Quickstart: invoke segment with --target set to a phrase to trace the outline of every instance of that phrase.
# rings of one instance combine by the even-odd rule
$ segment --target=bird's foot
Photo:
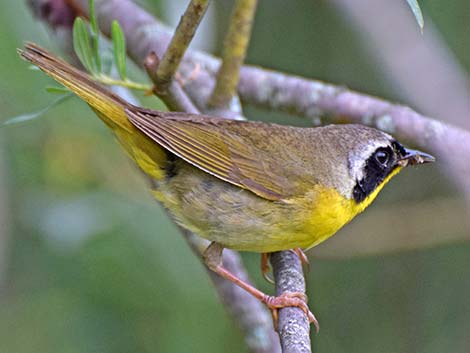
[[[318,321],[314,315],[309,309],[307,303],[307,297],[304,293],[298,292],[285,292],[278,296],[272,296],[266,295],[261,299],[271,311],[272,313],[274,325],[277,331],[278,315],[278,310],[282,308],[289,307],[297,307],[301,309],[306,315],[310,323],[313,323],[318,334],[319,329],[319,325]]]

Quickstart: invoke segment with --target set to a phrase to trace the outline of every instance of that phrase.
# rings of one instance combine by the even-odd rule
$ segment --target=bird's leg
[[[278,296],[269,296],[259,290],[248,283],[240,279],[224,268],[222,262],[222,258],[223,246],[213,241],[204,252],[203,257],[206,264],[211,270],[228,280],[242,288],[265,304],[270,309],[272,313],[275,327],[277,327],[278,309],[286,307],[297,307],[304,311],[308,318],[309,322],[314,324],[318,332],[318,322],[315,317],[310,311],[307,305],[307,297],[304,293],[298,292],[286,292]]]
[[[269,261],[270,253],[262,253],[261,256],[261,272],[264,279],[268,282],[272,284],[274,284],[274,280],[269,274],[269,273],[271,270],[269,263]]]
[[[307,269],[309,272],[310,268],[310,263],[307,256],[306,255],[302,249],[298,247],[298,248],[291,249],[290,251],[294,252],[299,258],[303,266],[304,265]]]

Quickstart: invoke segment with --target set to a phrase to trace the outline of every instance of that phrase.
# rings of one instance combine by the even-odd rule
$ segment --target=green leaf
[[[99,50],[99,31],[96,14],[94,0],[89,0],[90,25],[91,29],[91,34],[92,46],[94,57],[94,59],[98,72],[101,72],[101,60]]]
[[[112,38],[114,58],[117,69],[121,79],[126,80],[126,47],[125,38],[122,30],[118,22],[115,19],[112,23]]]
[[[93,52],[90,43],[88,30],[86,25],[82,18],[79,17],[75,19],[73,27],[73,44],[75,52],[78,57],[83,65],[90,73],[97,74],[98,72],[96,65],[93,58]]]
[[[25,122],[36,119],[42,116],[46,113],[52,108],[58,105],[67,99],[73,96],[73,94],[69,93],[58,98],[52,102],[44,108],[38,111],[30,113],[24,114],[11,118],[0,124],[0,127],[10,125],[17,124]]]
[[[65,94],[70,93],[70,90],[64,87],[60,86],[46,86],[45,89],[48,93],[57,94]]]
[[[407,2],[411,9],[420,28],[421,32],[422,34],[423,32],[424,24],[424,20],[423,15],[417,0],[407,0]]]
[[[98,34],[99,32],[97,21],[96,13],[95,11],[94,0],[89,0],[89,8],[90,20],[90,24],[92,32]]]

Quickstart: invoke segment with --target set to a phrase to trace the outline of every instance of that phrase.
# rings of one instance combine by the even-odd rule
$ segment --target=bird
[[[300,254],[326,240],[370,205],[385,185],[406,166],[432,162],[436,159],[427,153],[406,148],[388,133],[369,127],[355,124],[335,124],[318,127],[297,127],[252,121],[229,120],[213,116],[152,110],[132,105],[98,83],[87,74],[33,43],[27,43],[24,50],[19,49],[20,56],[33,64],[77,95],[91,107],[102,121],[110,128],[123,148],[140,169],[152,180],[151,194],[169,211],[175,221],[184,228],[211,242],[202,256],[206,264],[213,271],[246,290],[267,305],[276,319],[279,307],[294,306],[301,308],[318,329],[318,321],[308,308],[305,294],[296,292],[273,296],[267,295],[223,268],[222,259],[223,248],[267,254],[277,251],[295,249]]]

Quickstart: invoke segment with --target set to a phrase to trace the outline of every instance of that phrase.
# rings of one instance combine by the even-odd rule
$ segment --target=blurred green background
[[[85,105],[76,99],[72,99],[29,123],[0,127],[0,353],[163,352],[242,352],[246,349],[236,328],[228,319],[213,290],[205,272],[173,225],[147,193],[145,183],[104,126]],[[311,307],[321,322],[321,333],[313,336],[314,352],[469,352],[470,343],[470,242],[447,242],[443,245],[400,252],[390,251],[372,256],[333,256],[349,246],[367,248],[369,243],[360,243],[360,235],[372,237],[377,233],[394,233],[393,225],[375,220],[380,209],[402,225],[397,229],[419,233],[429,220],[454,214],[457,218],[446,236],[452,238],[455,232],[470,232],[469,228],[458,228],[459,222],[468,224],[458,191],[449,181],[447,172],[436,165],[407,171],[384,190],[375,204],[356,223],[342,230],[329,253],[311,251],[312,270],[306,275]],[[328,2],[308,0],[291,2],[261,0],[247,62],[340,84],[394,101],[406,101],[384,76],[379,61],[371,57],[358,30]],[[32,17],[24,1],[3,1],[0,6],[0,121],[42,108],[56,98],[43,89],[52,82],[41,74],[28,68],[18,57],[15,50],[27,39],[53,49],[57,48],[49,38],[50,30]],[[464,69],[470,70],[470,1],[420,1],[426,15],[430,17]],[[211,14],[214,42],[207,45],[219,52],[231,2],[219,2]],[[397,219],[393,212],[406,204],[409,209],[438,204],[442,201],[454,206],[448,213],[425,213],[422,218]],[[255,283],[267,292],[273,289],[260,277],[257,254],[242,254]],[[247,116],[302,125],[307,122],[280,114],[268,113],[248,107]],[[150,1],[144,5],[159,16],[171,20],[164,2]]]

